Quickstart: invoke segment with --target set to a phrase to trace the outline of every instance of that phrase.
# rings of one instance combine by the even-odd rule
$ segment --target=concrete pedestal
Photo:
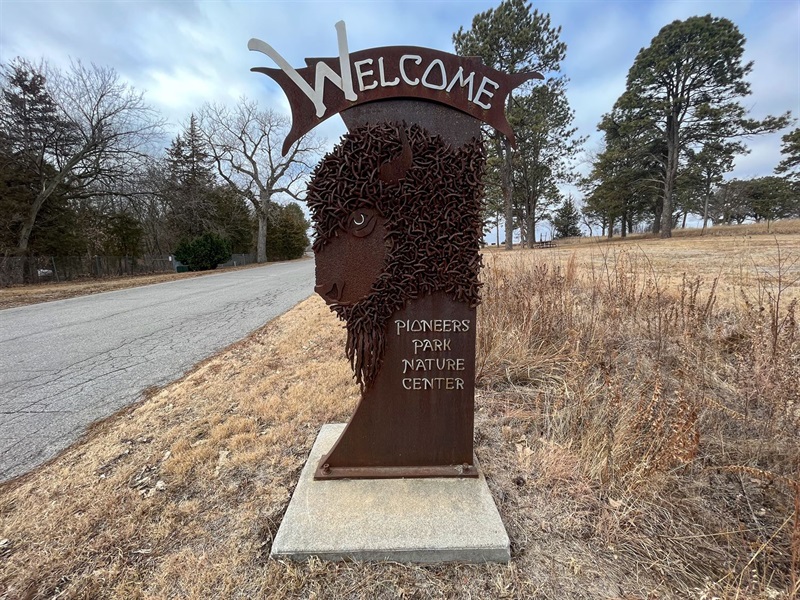
[[[319,460],[331,448],[344,428],[344,424],[329,424],[322,426],[273,543],[271,554],[273,558],[303,560],[313,556],[328,560],[354,559],[428,563],[457,561],[471,563],[510,561],[509,539],[482,473],[477,479],[431,478],[426,479],[340,480],[314,481],[313,474]]]

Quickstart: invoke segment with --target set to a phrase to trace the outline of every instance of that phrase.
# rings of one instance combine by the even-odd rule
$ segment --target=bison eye
[[[358,209],[351,214],[348,220],[348,230],[353,236],[361,238],[370,235],[374,229],[377,221],[377,213],[372,209]]]

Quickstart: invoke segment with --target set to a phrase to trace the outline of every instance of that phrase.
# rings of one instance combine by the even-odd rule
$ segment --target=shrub
[[[218,264],[228,261],[231,257],[231,248],[228,240],[211,232],[207,232],[190,240],[184,240],[178,246],[175,252],[175,257],[181,262],[188,266],[191,271],[211,270],[216,268]]]

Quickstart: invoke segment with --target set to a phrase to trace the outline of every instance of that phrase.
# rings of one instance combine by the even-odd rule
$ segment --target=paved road
[[[138,399],[146,388],[175,380],[198,362],[242,337],[293,306],[313,292],[314,261],[303,260],[105,293],[11,309],[0,310],[0,481],[16,476],[49,459],[75,441],[89,423],[106,416]]]

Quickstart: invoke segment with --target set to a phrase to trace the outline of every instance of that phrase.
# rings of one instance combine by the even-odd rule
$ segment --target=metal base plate
[[[430,478],[455,477],[478,478],[478,472],[474,465],[457,465],[393,467],[330,467],[326,468],[326,464],[323,459],[315,472],[314,479],[319,480],[342,479],[386,479],[409,478]]]

